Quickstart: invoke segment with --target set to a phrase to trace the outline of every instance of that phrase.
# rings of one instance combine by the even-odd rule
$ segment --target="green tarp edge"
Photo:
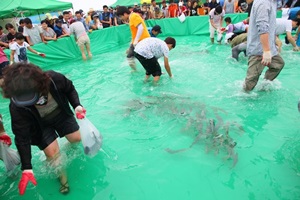
[[[42,67],[53,65],[72,60],[81,59],[81,54],[78,47],[75,42],[74,37],[68,37],[57,40],[59,41],[51,41],[46,44],[41,43],[33,46],[32,48],[38,51],[47,54],[45,58],[40,57],[28,51],[28,57],[30,62]],[[208,37],[209,31],[208,20],[208,16],[198,16],[194,17],[187,17],[184,23],[180,23],[180,21],[176,18],[171,18],[156,20],[147,20],[146,24],[149,28],[157,24],[162,27],[162,34],[159,36],[163,38],[168,36],[172,36],[176,38],[176,36],[181,36],[196,35]],[[108,51],[121,45],[129,44],[131,40],[131,36],[130,31],[128,25],[122,25],[95,31],[89,34],[91,42],[91,51],[94,56]],[[225,16],[231,17],[233,23],[239,22],[247,18],[247,14],[229,14]],[[10,50],[5,50],[5,52],[9,57]],[[280,17],[280,14],[277,16]],[[206,39],[209,41],[209,38]]]

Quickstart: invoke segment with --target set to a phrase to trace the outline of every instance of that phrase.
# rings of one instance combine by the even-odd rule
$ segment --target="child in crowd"
[[[212,9],[209,13],[210,35],[211,42],[213,45],[214,41],[214,37],[215,31],[218,31],[222,26],[223,18],[225,14],[225,13],[221,6],[217,6],[217,7]],[[222,38],[218,36],[218,42],[220,45]]]
[[[29,44],[23,40],[25,40],[25,38],[22,33],[16,33],[16,42],[12,43],[10,46],[11,53],[10,58],[10,64],[22,62],[26,63],[30,63],[29,62],[27,55],[27,49],[33,53],[43,57],[45,57],[45,54],[41,53],[38,52],[31,48]]]

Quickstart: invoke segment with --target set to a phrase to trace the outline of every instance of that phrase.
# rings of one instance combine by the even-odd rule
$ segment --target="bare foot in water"
[[[59,191],[61,192],[59,193],[65,194],[69,193],[69,189],[70,190],[67,178],[68,177],[64,174],[63,174],[59,176],[59,180],[61,185]]]

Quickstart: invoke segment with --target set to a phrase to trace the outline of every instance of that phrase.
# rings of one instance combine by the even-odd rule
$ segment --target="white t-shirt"
[[[68,22],[63,19],[62,29],[64,30],[66,34],[70,34],[70,26]]]
[[[27,57],[27,49],[30,45],[26,42],[24,42],[22,43],[24,44],[20,45],[16,42],[14,42],[14,43],[10,45],[10,49],[13,50],[15,50],[14,57],[14,62],[19,63],[17,62],[22,62],[29,63],[29,61]]]
[[[277,18],[276,21],[276,35],[284,34],[284,33],[288,32],[292,32],[292,20],[283,19],[281,18]]]
[[[29,36],[30,40],[33,44],[41,43],[42,41],[40,34],[44,33],[43,32],[42,28],[36,25],[32,25],[32,27],[33,28],[29,29],[28,28],[24,26],[23,33],[24,36]]]
[[[144,57],[147,59],[150,59],[154,57],[158,59],[158,58],[163,57],[163,56],[168,58],[169,53],[169,49],[166,43],[162,40],[157,38],[151,37],[144,39],[137,44],[134,50],[135,52]]]
[[[218,15],[215,15],[215,8],[213,8],[209,13],[209,18],[212,19],[214,24],[220,24],[221,22],[221,18],[224,17],[225,13],[223,9],[222,12],[222,13]]]

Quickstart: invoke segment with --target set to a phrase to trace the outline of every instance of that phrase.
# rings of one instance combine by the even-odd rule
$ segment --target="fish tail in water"
[[[181,152],[183,152],[189,149],[190,148],[186,148],[175,150],[173,150],[169,148],[166,148],[165,151],[167,151],[169,153],[173,154]]]
[[[233,156],[232,154],[233,164],[232,166],[231,169],[235,167],[238,161],[238,155],[236,152]]]

